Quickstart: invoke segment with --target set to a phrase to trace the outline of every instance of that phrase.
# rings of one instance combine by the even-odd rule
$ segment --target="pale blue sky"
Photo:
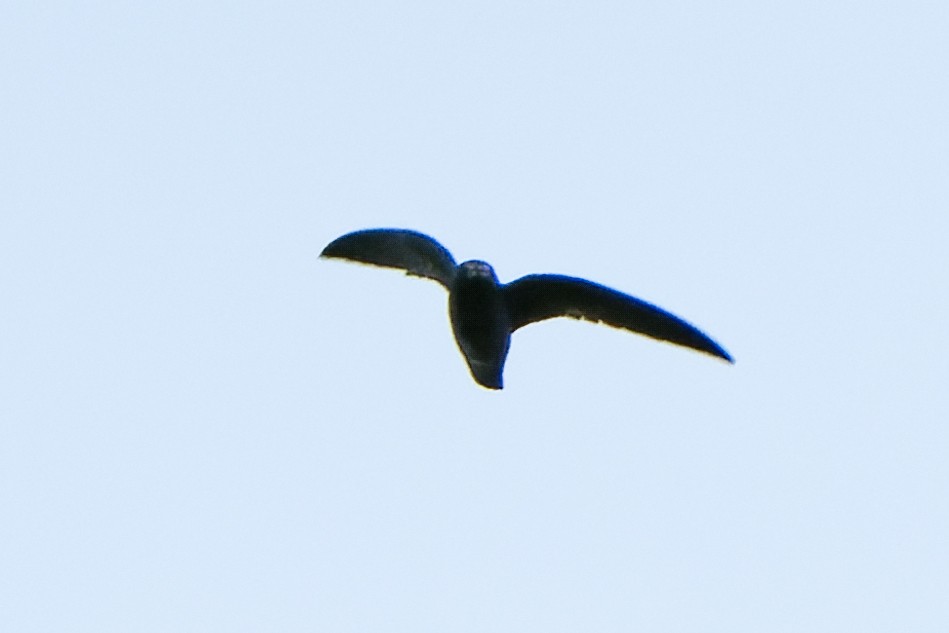
[[[0,9],[0,297],[0,629],[7,631],[168,631],[479,632],[483,631],[938,632],[949,630],[949,255],[949,7],[937,2],[831,2],[801,3],[540,2],[6,3]],[[431,233],[462,259],[486,259],[504,282],[534,271],[584,276],[657,303],[704,328],[736,357],[736,366],[606,328],[559,319],[515,334],[502,393],[477,388],[451,338],[442,288],[398,273],[319,260],[321,247],[343,232],[375,226],[407,227]]]

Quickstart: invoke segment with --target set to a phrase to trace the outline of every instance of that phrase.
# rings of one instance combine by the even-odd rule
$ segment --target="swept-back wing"
[[[334,240],[321,252],[321,257],[345,259],[367,264],[404,270],[407,274],[436,280],[449,290],[455,274],[456,264],[450,252],[436,240],[426,235],[415,231],[400,229],[369,229],[348,233]]]
[[[567,317],[603,323],[696,350],[733,362],[732,357],[713,340],[695,327],[676,316],[654,305],[604,286],[583,279],[548,274],[526,276],[505,285],[503,289],[515,330],[528,324],[550,318]]]

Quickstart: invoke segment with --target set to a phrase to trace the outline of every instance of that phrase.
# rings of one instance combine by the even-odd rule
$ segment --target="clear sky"
[[[12,632],[306,631],[339,632],[941,632],[949,628],[949,4],[937,2],[298,2],[39,3],[13,1],[0,10],[0,629]],[[561,319],[529,327],[515,334],[501,393],[475,386],[452,340],[441,287],[389,271],[317,259],[321,248],[342,232],[376,226],[412,227],[438,237],[458,258],[491,261],[503,282],[537,271],[583,276],[656,303],[704,328],[736,357],[736,365],[601,326]]]

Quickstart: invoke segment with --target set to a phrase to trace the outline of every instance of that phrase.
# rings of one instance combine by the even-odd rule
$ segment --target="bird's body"
[[[322,257],[337,258],[404,270],[407,274],[432,279],[443,285],[449,292],[449,314],[454,336],[476,382],[489,389],[502,389],[503,368],[509,348],[511,334],[522,326],[545,319],[565,316],[603,323],[690,348],[733,362],[727,352],[711,339],[692,325],[654,305],[586,280],[558,275],[529,275],[507,284],[500,284],[491,265],[475,259],[456,265],[449,251],[431,237],[414,231],[398,229],[370,229],[347,234],[331,242],[321,253]]]
[[[509,347],[512,328],[508,308],[494,272],[485,262],[469,261],[460,265],[449,292],[449,315],[456,341],[469,366],[471,373],[478,383],[488,388],[501,389],[503,368]]]

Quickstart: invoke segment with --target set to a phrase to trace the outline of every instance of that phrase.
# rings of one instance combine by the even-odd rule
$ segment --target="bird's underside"
[[[732,357],[712,339],[684,320],[652,304],[604,286],[583,279],[551,274],[528,275],[507,284],[499,284],[492,268],[484,262],[470,261],[457,266],[449,251],[434,239],[419,232],[399,229],[370,229],[346,234],[330,243],[321,253],[321,257],[336,258],[402,270],[407,274],[436,280],[449,291],[450,316],[454,335],[476,381],[484,387],[499,389],[511,333],[528,324],[552,318],[567,317],[602,323],[695,350],[732,362]]]

